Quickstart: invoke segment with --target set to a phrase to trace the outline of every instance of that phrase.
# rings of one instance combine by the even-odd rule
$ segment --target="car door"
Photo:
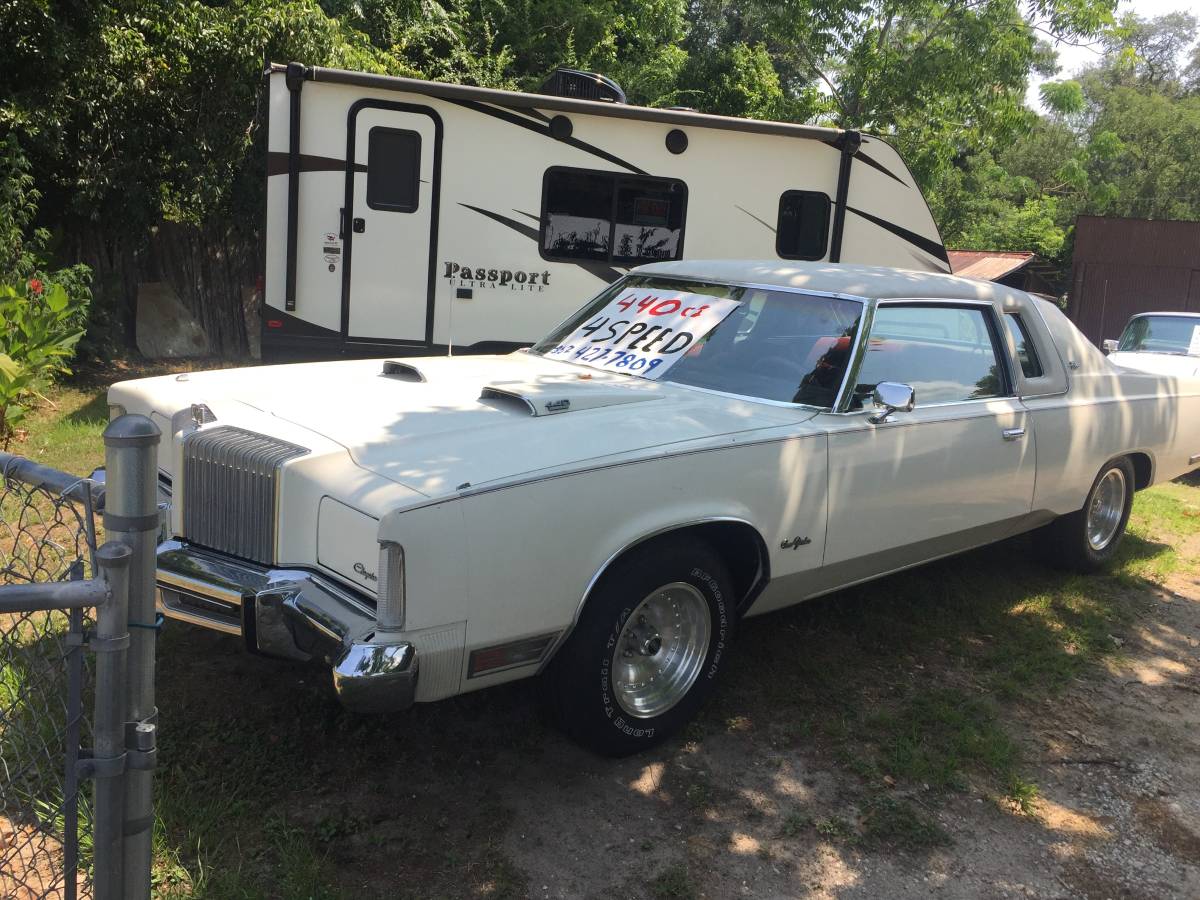
[[[1031,510],[1036,460],[1028,413],[1014,393],[1012,370],[995,309],[990,303],[886,301],[878,303],[844,413],[821,416],[829,434],[829,514],[824,566],[830,571],[847,570],[837,581],[855,581],[1007,536]],[[917,403],[911,412],[896,412],[878,424],[871,424],[873,386],[886,380],[912,385]]]
[[[347,340],[376,340],[422,344],[428,340],[433,296],[432,261],[434,257],[439,189],[441,122],[431,109],[404,104],[370,100],[357,103],[349,116],[346,195],[342,234],[346,253],[343,293],[343,333]]]

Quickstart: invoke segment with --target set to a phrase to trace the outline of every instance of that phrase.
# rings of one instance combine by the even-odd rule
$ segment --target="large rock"
[[[183,305],[169,285],[161,282],[146,282],[139,284],[136,323],[136,344],[142,355],[150,359],[198,357],[208,355],[210,348],[207,336],[197,321]]]

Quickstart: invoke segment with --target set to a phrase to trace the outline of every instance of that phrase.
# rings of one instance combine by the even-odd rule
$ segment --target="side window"
[[[981,308],[940,305],[884,305],[877,308],[854,392],[854,408],[861,408],[864,402],[868,403],[876,384],[885,381],[905,383],[914,388],[918,406],[997,397],[1006,395],[1005,379],[988,317]]]
[[[783,193],[780,198],[776,237],[776,252],[782,259],[817,260],[824,258],[827,250],[831,205],[828,195],[818,192],[791,190]]]
[[[1043,376],[1043,370],[1035,348],[1026,326],[1019,314],[1009,313],[1003,317],[1017,349],[1017,356],[1024,378],[1035,378]]]
[[[541,225],[541,251],[546,259],[603,261],[631,265],[649,261],[681,258],[687,195],[686,185],[679,180],[620,176],[614,173],[558,168],[547,171],[544,179]]]
[[[414,131],[373,126],[368,134],[368,164],[366,197],[369,208],[379,210],[410,213],[417,210],[419,202],[421,135]]]

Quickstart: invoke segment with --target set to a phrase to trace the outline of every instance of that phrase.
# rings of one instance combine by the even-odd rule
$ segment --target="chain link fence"
[[[82,812],[87,832],[88,805],[81,801],[75,769],[78,748],[91,737],[82,702],[84,683],[90,680],[91,667],[83,650],[83,635],[94,610],[42,609],[0,614],[0,898],[53,897],[91,897],[88,858],[80,866],[79,819]],[[28,464],[16,458],[5,460],[0,487],[0,585],[80,581],[95,572],[95,535],[91,481],[76,481],[63,492],[19,478],[29,474]]]
[[[0,452],[0,900],[141,898],[149,896],[149,825],[154,817],[149,802],[156,715],[144,712],[129,672],[131,572],[140,619],[153,607],[153,553],[156,518],[154,493],[145,486],[155,481],[158,430],[148,419],[129,416],[110,424],[105,436],[109,470],[121,474],[106,487]],[[117,512],[105,517],[111,543],[97,545],[95,514],[107,504]],[[149,658],[149,680],[153,679],[153,632],[141,637],[139,659]],[[93,791],[80,790],[89,779],[94,781]],[[136,858],[126,859],[131,847],[138,849]]]

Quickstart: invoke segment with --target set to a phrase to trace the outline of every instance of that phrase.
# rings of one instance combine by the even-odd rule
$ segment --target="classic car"
[[[605,755],[632,753],[666,738],[694,714],[728,665],[739,620],[1033,529],[1054,559],[1087,571],[1108,563],[1122,539],[1134,491],[1179,475],[1200,463],[1200,382],[1116,369],[1052,304],[999,285],[935,274],[842,265],[693,261],[649,264],[618,279],[536,345],[507,355],[346,361],[192,373],[116,384],[108,396],[113,411],[148,414],[162,429],[161,480],[171,497],[158,556],[159,603],[165,615],[241,636],[256,652],[328,663],[340,700],[359,711],[389,711],[539,674],[550,712],[573,738]]]
[[[1127,324],[1119,340],[1105,340],[1102,345],[1113,365],[1159,374],[1189,377],[1200,377],[1200,313],[1176,312],[1151,312],[1133,316]]]

